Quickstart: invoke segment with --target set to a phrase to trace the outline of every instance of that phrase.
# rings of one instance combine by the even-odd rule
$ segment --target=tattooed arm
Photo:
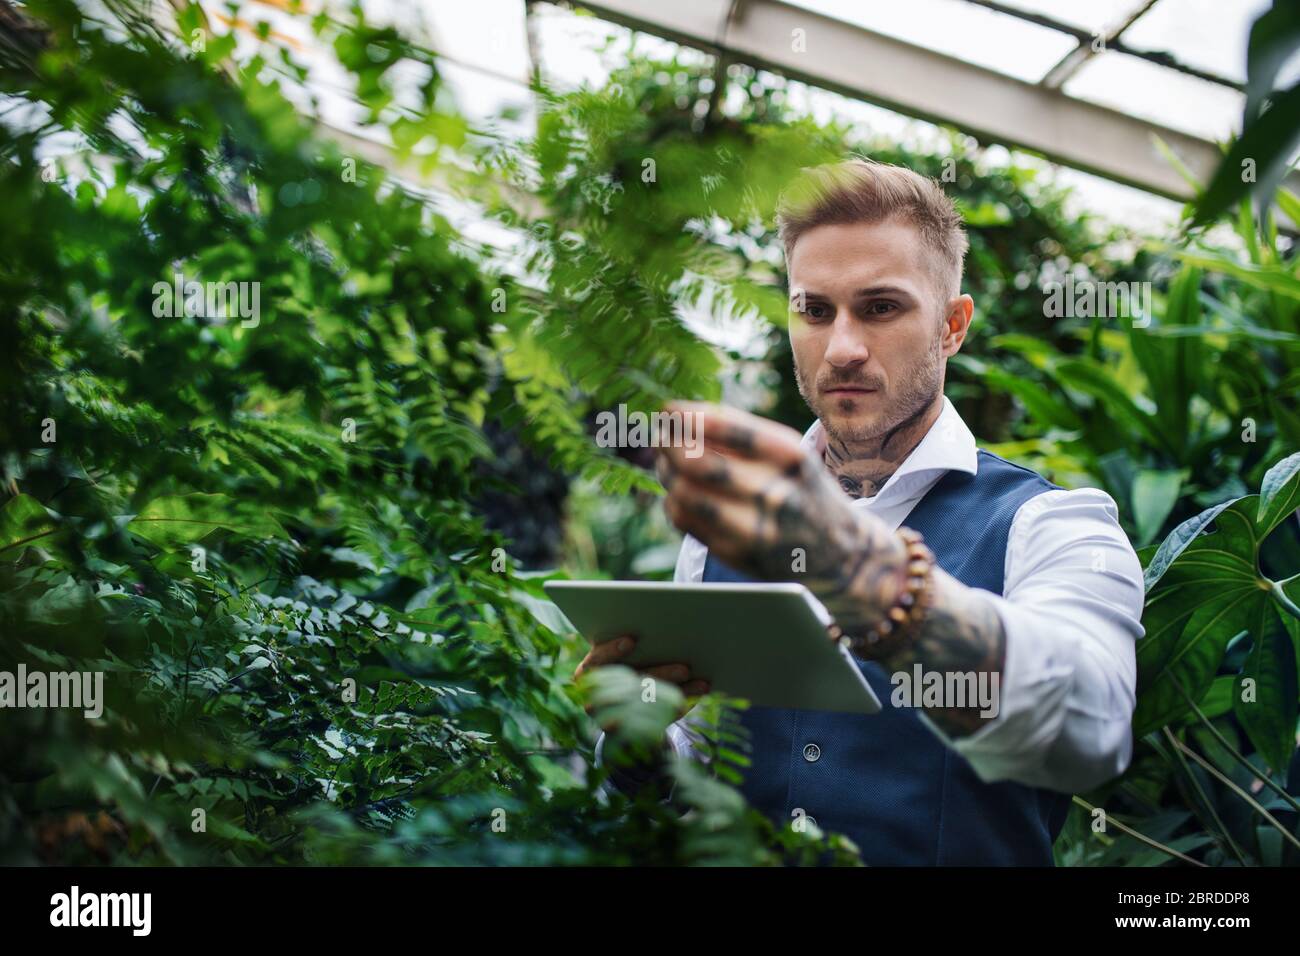
[[[874,515],[855,507],[821,461],[801,446],[798,432],[737,410],[695,403],[675,403],[669,410],[696,416],[705,448],[693,458],[682,448],[659,448],[658,474],[667,491],[666,512],[677,527],[703,541],[718,558],[743,573],[768,581],[792,581],[804,584],[825,605],[845,635],[863,634],[884,616],[904,582],[907,551],[898,537]],[[909,669],[917,662],[927,671],[997,674],[999,686],[1005,658],[1005,636],[1000,617],[982,592],[968,587],[935,567],[933,573],[931,602],[915,640],[900,648],[887,644],[874,656],[889,673]],[[978,703],[965,708],[927,708],[927,717],[954,738],[975,732],[983,723]]]

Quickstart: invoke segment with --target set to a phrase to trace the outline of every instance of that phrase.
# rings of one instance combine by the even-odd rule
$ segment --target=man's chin
[[[846,411],[839,402],[832,402],[818,416],[829,437],[842,441],[853,442],[867,440],[876,436],[879,432],[879,414],[858,407]]]

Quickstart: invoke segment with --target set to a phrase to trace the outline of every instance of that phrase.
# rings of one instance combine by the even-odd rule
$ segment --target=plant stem
[[[1195,760],[1204,768],[1244,799],[1249,804],[1271,824],[1287,839],[1300,849],[1300,841],[1285,827],[1253,798],[1211,764],[1193,750],[1171,736],[1178,748]]]
[[[1196,715],[1224,749],[1230,755],[1254,776],[1285,800],[1300,814],[1300,802],[1267,775],[1261,772],[1248,761],[1246,757],[1234,748],[1202,712],[1175,677],[1174,682]]]
[[[1177,746],[1177,741],[1167,725],[1162,728],[1165,735],[1174,746],[1173,752],[1178,761],[1181,768],[1190,781],[1201,802],[1209,812],[1218,831],[1215,835],[1225,842],[1233,854],[1243,866],[1249,865],[1243,852],[1238,846],[1219,816],[1208,796],[1191,771]]]
[[[1282,584],[1286,582],[1270,581],[1270,590],[1274,598],[1282,608],[1294,617],[1300,620],[1300,607],[1284,592]]]
[[[1125,833],[1151,847],[1197,867],[1208,868],[1208,865],[1144,835],[1122,823],[1108,813],[1105,818],[1108,825],[1112,824]],[[1075,794],[1073,801],[1091,813],[1097,809],[1080,797]]]

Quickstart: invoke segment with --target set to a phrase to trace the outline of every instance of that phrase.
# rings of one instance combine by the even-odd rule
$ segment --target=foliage
[[[676,804],[607,792],[590,761],[590,725],[569,682],[575,648],[551,630],[539,578],[522,573],[474,503],[496,486],[484,423],[506,423],[536,452],[572,473],[620,487],[645,481],[632,467],[592,445],[570,388],[585,383],[604,401],[695,390],[712,369],[706,346],[678,341],[674,362],[593,378],[563,370],[599,365],[623,339],[672,335],[663,283],[632,292],[606,336],[596,314],[547,308],[539,291],[492,272],[421,195],[320,137],[284,93],[299,75],[290,59],[235,58],[233,36],[214,32],[194,6],[181,9],[176,29],[208,40],[188,47],[127,4],[89,13],[68,0],[39,0],[18,11],[6,5],[1,82],[10,107],[0,135],[0,180],[10,225],[0,238],[0,318],[5,336],[0,453],[7,492],[0,518],[0,670],[102,671],[105,709],[96,721],[64,708],[7,710],[0,741],[0,844],[5,862],[768,863],[833,847],[815,834],[777,834],[699,766],[673,766]],[[400,155],[436,172],[472,133],[446,102],[432,54],[353,13],[312,23],[352,77],[373,126],[391,133]],[[170,313],[157,305],[178,272],[187,281],[260,284],[261,316]],[[391,70],[399,62],[424,68],[416,108],[397,109]],[[71,139],[80,154],[47,159]],[[559,199],[559,170],[543,168]],[[655,711],[657,733],[674,715]]]
[[[1149,255],[1151,315],[1080,318],[1062,323],[1061,334],[1071,341],[1061,348],[1020,332],[996,336],[990,344],[1004,351],[985,358],[965,356],[956,360],[996,389],[1015,395],[1027,410],[1012,440],[1000,449],[1072,484],[1078,475],[1090,476],[1117,501],[1126,528],[1139,546],[1147,546],[1172,525],[1231,495],[1237,496],[1300,441],[1300,410],[1295,399],[1300,381],[1300,327],[1295,269],[1273,242],[1258,241],[1248,209],[1237,222],[1249,262],[1242,263],[1238,252],[1197,242],[1179,248],[1159,247]],[[1029,362],[1029,373],[1013,377],[1000,369],[1004,353]],[[1284,541],[1292,560],[1300,557],[1294,534]]]
[[[589,440],[590,415],[619,405],[648,410],[668,396],[715,397],[757,365],[775,417],[807,424],[790,388],[782,267],[770,212],[792,169],[857,150],[941,176],[962,204],[973,242],[968,277],[982,314],[949,390],[978,434],[1061,483],[1106,487],[1143,551],[1151,583],[1135,763],[1122,779],[1081,801],[1056,849],[1061,862],[1154,864],[1178,852],[1208,863],[1294,862],[1297,526],[1295,521],[1297,266],[1270,224],[1237,217],[1244,256],[1204,236],[1117,262],[1116,233],[1067,212],[1067,194],[1019,158],[999,164],[959,136],[930,153],[796,115],[783,80],[709,59],[630,60],[604,89],[559,93],[538,85],[538,133],[521,144],[471,125],[453,109],[430,51],[352,11],[311,20],[348,75],[375,135],[391,139],[397,163],[456,189],[512,232],[522,270],[465,241],[416,187],[344,152],[289,102],[302,68],[268,42],[246,56],[190,6],[162,27],[121,2],[94,13],[70,0],[36,0],[19,13],[0,3],[0,182],[13,226],[0,235],[0,320],[9,346],[0,357],[0,668],[103,671],[106,703],[99,721],[61,709],[8,710],[0,739],[0,844],[6,862],[651,863],[854,862],[844,838],[772,829],[732,788],[746,759],[732,701],[705,699],[710,766],[670,761],[671,797],[611,793],[593,762],[585,704],[619,724],[605,751],[612,761],[646,758],[681,703],[670,694],[645,707],[631,673],[611,668],[580,689],[567,681],[580,647],[541,592],[555,518],[572,480],[570,539],[603,574],[666,574],[666,529],[643,520],[658,488],[644,471]],[[1157,293],[1152,323],[1051,320],[1033,289],[1070,271],[1093,280],[1151,280]],[[156,314],[157,286],[184,279],[260,283],[261,319]],[[767,356],[726,355],[714,326],[739,312],[769,331]],[[1093,833],[1084,804],[1143,834]],[[536,525],[502,518],[515,502],[548,517]],[[1255,704],[1238,701],[1242,677],[1254,680]]]
[[[1247,84],[1241,134],[1230,145],[1222,162],[1198,198],[1192,223],[1196,225],[1208,225],[1233,208],[1244,196],[1253,192],[1261,209],[1267,209],[1277,187],[1290,168],[1300,140],[1300,81],[1284,90],[1275,87],[1282,69],[1300,48],[1300,7],[1289,0],[1278,0],[1252,24],[1247,49]],[[1300,225],[1293,208],[1288,214],[1293,224]]]
[[[1266,473],[1260,493],[1218,504],[1176,528],[1151,558],[1146,568],[1147,603],[1144,614],[1145,638],[1139,646],[1138,659],[1143,692],[1134,721],[1134,733],[1141,736],[1190,713],[1191,704],[1206,694],[1231,640],[1246,632],[1252,639],[1252,655],[1238,683],[1250,680],[1258,695],[1232,697],[1234,711],[1257,750],[1274,769],[1288,766],[1295,747],[1297,714],[1296,657],[1286,629],[1300,630],[1300,615],[1292,591],[1300,592],[1300,575],[1277,582],[1259,574],[1259,555],[1262,542],[1300,506],[1300,456],[1297,452]],[[1212,524],[1215,533],[1198,536]]]

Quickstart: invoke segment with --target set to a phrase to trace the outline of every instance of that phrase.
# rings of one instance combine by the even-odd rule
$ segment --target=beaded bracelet
[[[913,637],[930,604],[932,576],[935,561],[934,556],[919,533],[903,526],[897,533],[904,543],[907,553],[904,572],[904,582],[893,603],[879,621],[863,635],[847,637],[837,625],[831,625],[831,636],[856,654],[860,651],[869,648],[876,657],[882,643],[891,637],[907,640]]]

